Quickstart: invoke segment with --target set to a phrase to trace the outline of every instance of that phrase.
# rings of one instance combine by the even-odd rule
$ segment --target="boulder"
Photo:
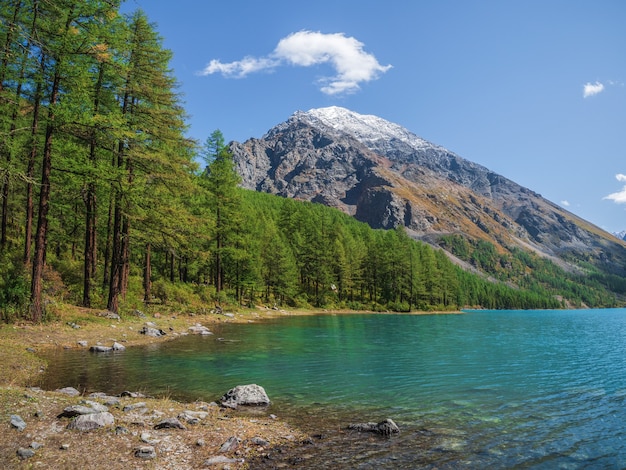
[[[108,412],[102,412],[98,413],[91,413],[78,416],[68,424],[67,429],[73,429],[81,431],[89,431],[114,424],[114,418],[112,414]]]
[[[382,435],[388,436],[392,434],[399,433],[400,430],[394,421],[388,418],[378,423],[373,423],[373,422],[353,424],[349,425],[348,428],[349,429],[361,432],[371,432]]]
[[[221,399],[222,406],[230,408],[236,408],[241,405],[248,406],[262,406],[269,405],[270,401],[263,387],[256,384],[250,384],[246,385],[240,385],[228,391]]]
[[[117,342],[114,342],[112,346],[112,349],[115,351],[122,351],[126,350],[126,347],[123,345]]]
[[[91,352],[102,353],[110,352],[114,349],[111,347],[99,345],[95,345],[90,347],[90,350]]]

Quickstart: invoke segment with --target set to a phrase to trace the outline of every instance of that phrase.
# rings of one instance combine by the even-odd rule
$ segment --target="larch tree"
[[[214,243],[214,264],[213,269],[216,292],[219,294],[224,289],[224,260],[226,251],[235,249],[233,237],[239,226],[239,218],[241,202],[237,186],[240,182],[240,178],[235,169],[232,155],[224,143],[224,138],[220,130],[215,130],[206,141],[203,155],[207,164],[204,181],[210,195],[209,204],[209,209],[212,213],[215,221],[213,237]]]

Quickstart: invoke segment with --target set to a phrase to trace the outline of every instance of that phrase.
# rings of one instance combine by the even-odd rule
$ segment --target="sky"
[[[362,114],[373,114],[401,125],[421,137],[508,178],[612,233],[626,229],[626,4],[623,0],[376,0],[239,0],[217,1],[191,0],[126,0],[123,12],[143,9],[162,37],[164,47],[174,52],[171,64],[189,119],[189,136],[202,143],[217,128],[229,142],[261,137],[274,126],[287,120],[295,111],[339,105]]]

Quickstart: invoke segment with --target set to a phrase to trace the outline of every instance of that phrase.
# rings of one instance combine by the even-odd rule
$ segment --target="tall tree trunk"
[[[84,270],[83,295],[83,306],[87,307],[91,307],[91,289],[92,277],[95,271],[97,253],[96,240],[96,215],[97,211],[96,188],[96,183],[90,180],[87,184],[86,191],[84,198],[85,206]],[[93,111],[94,116],[98,115],[100,94],[102,86],[104,74],[104,64],[100,64],[97,81],[95,85]],[[94,168],[96,164],[97,137],[97,130],[93,127],[90,142],[89,159]]]
[[[54,114],[54,107],[57,102],[61,77],[58,64],[57,65],[52,86],[45,140],[42,168],[42,175],[40,189],[38,221],[35,239],[35,255],[33,261],[31,285],[31,319],[35,322],[41,322],[43,315],[42,291],[43,283],[43,274],[46,257],[46,250],[48,230],[48,216],[50,193],[50,180],[52,153]],[[69,16],[68,18],[68,28],[69,26]]]
[[[10,57],[14,33],[22,2],[16,1],[12,21],[8,26],[6,35],[2,61],[0,65],[0,91],[4,90],[3,89]],[[9,165],[7,166],[7,170],[3,176],[1,196],[2,202],[2,212],[0,226],[0,251],[6,247],[7,241],[9,187],[10,182]],[[17,85],[16,90],[11,121],[10,130],[6,151],[6,158],[8,165],[11,161],[11,148],[14,137],[19,106],[24,72],[24,64],[22,64],[20,75]]]
[[[121,269],[119,283],[119,292],[123,299],[125,298],[127,293],[130,268],[130,223],[127,216],[123,216],[122,220],[121,245]]]
[[[147,242],[145,249],[144,277],[143,281],[144,293],[144,303],[150,303],[151,295],[151,244]]]
[[[122,268],[121,263],[122,252],[120,231],[121,223],[121,196],[118,194],[115,199],[114,209],[112,242],[111,265],[111,272],[109,282],[109,293],[107,306],[107,310],[117,313],[119,308],[119,300],[121,273]]]
[[[108,212],[107,221],[107,231],[105,244],[104,257],[103,280],[103,287],[105,288],[109,285],[110,279],[110,264],[112,245],[113,223],[113,218],[115,194],[115,191],[112,185],[111,189]]]
[[[35,164],[37,156],[37,135],[39,126],[41,98],[43,93],[41,81],[38,79],[34,97],[33,112],[33,117],[31,125],[31,140],[30,144],[31,148],[29,154],[27,169],[27,184],[26,205],[25,228],[24,255],[23,260],[24,264],[29,264],[31,257],[32,235],[32,229],[34,214],[34,210],[33,181],[35,169]],[[45,64],[43,54],[40,63],[40,67],[43,71]]]

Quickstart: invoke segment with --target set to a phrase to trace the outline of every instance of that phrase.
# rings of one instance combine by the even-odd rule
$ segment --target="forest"
[[[150,303],[177,303],[189,309],[210,309],[216,304],[341,308],[377,310],[453,310],[465,307],[502,308],[563,308],[563,296],[575,305],[614,306],[616,300],[600,280],[581,282],[552,264],[524,253],[507,260],[494,256],[489,247],[449,237],[441,246],[490,274],[490,278],[463,270],[440,249],[411,239],[402,228],[388,231],[374,230],[332,208],[243,190],[221,131],[212,129],[205,143],[187,138],[185,112],[170,65],[171,52],[163,48],[161,36],[143,12],[120,15],[120,0],[6,0],[0,9],[0,314],[3,322],[25,319],[40,323],[48,318],[50,305],[59,302],[122,313]]]

